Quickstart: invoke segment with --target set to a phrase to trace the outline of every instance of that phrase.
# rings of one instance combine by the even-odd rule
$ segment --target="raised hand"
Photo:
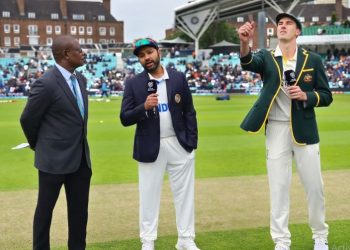
[[[238,29],[238,31],[239,37],[241,42],[245,43],[249,43],[249,40],[253,38],[255,27],[255,22],[253,21],[249,22],[247,22]]]

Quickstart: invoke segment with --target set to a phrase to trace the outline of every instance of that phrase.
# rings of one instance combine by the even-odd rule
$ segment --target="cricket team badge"
[[[181,101],[181,95],[179,94],[175,94],[175,101],[176,103],[180,103]]]
[[[307,73],[304,77],[304,82],[307,82],[308,83],[312,81],[312,75],[308,74]]]

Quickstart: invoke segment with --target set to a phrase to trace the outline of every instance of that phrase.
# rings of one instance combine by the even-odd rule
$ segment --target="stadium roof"
[[[258,11],[262,9],[262,7],[266,8],[270,8],[270,4],[276,6],[285,6],[294,5],[307,2],[312,2],[309,0],[249,0],[198,0],[179,7],[175,8],[175,17],[180,16],[186,15],[213,8],[218,6],[218,19],[226,19],[234,16],[250,14]]]
[[[213,48],[214,47],[239,47],[240,45],[241,44],[237,44],[226,41],[227,40],[222,40],[221,42],[208,46]]]
[[[169,40],[161,40],[157,43],[162,44],[177,44],[186,45],[193,44],[193,42],[188,42],[183,39],[179,37],[176,37],[176,38]]]

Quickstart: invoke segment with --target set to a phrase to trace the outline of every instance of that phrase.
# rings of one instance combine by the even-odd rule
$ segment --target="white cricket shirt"
[[[276,98],[273,103],[268,117],[269,120],[280,121],[290,121],[291,101],[287,89],[287,87],[282,84],[281,91],[277,94]],[[283,65],[283,71],[291,70],[295,71],[296,67],[297,54],[298,48],[296,48],[294,56],[291,59],[287,60],[283,60],[283,56],[281,50],[278,45],[275,51],[275,57],[282,57]],[[284,77],[284,73],[283,73],[283,77]]]
[[[160,123],[160,137],[162,138],[166,137],[175,136],[175,132],[172,123],[171,115],[169,109],[167,93],[166,80],[168,80],[169,76],[165,68],[165,67],[162,66],[164,72],[163,76],[159,78],[154,78],[150,73],[149,76],[151,80],[156,80],[158,83],[157,87],[158,101],[158,108]]]

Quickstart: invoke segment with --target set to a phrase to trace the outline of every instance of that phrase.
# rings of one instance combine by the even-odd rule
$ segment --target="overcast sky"
[[[159,40],[165,38],[165,30],[174,26],[174,9],[187,3],[189,0],[111,0],[111,14],[119,21],[124,21],[124,42],[132,42],[134,39],[148,36],[154,39]]]
[[[133,42],[134,39],[142,37],[150,37],[156,40],[159,40],[165,38],[165,30],[174,26],[174,9],[187,3],[188,3],[188,0],[111,0],[111,14],[119,21],[124,21],[124,42]],[[68,0],[71,1],[86,1],[101,2],[104,0]]]

